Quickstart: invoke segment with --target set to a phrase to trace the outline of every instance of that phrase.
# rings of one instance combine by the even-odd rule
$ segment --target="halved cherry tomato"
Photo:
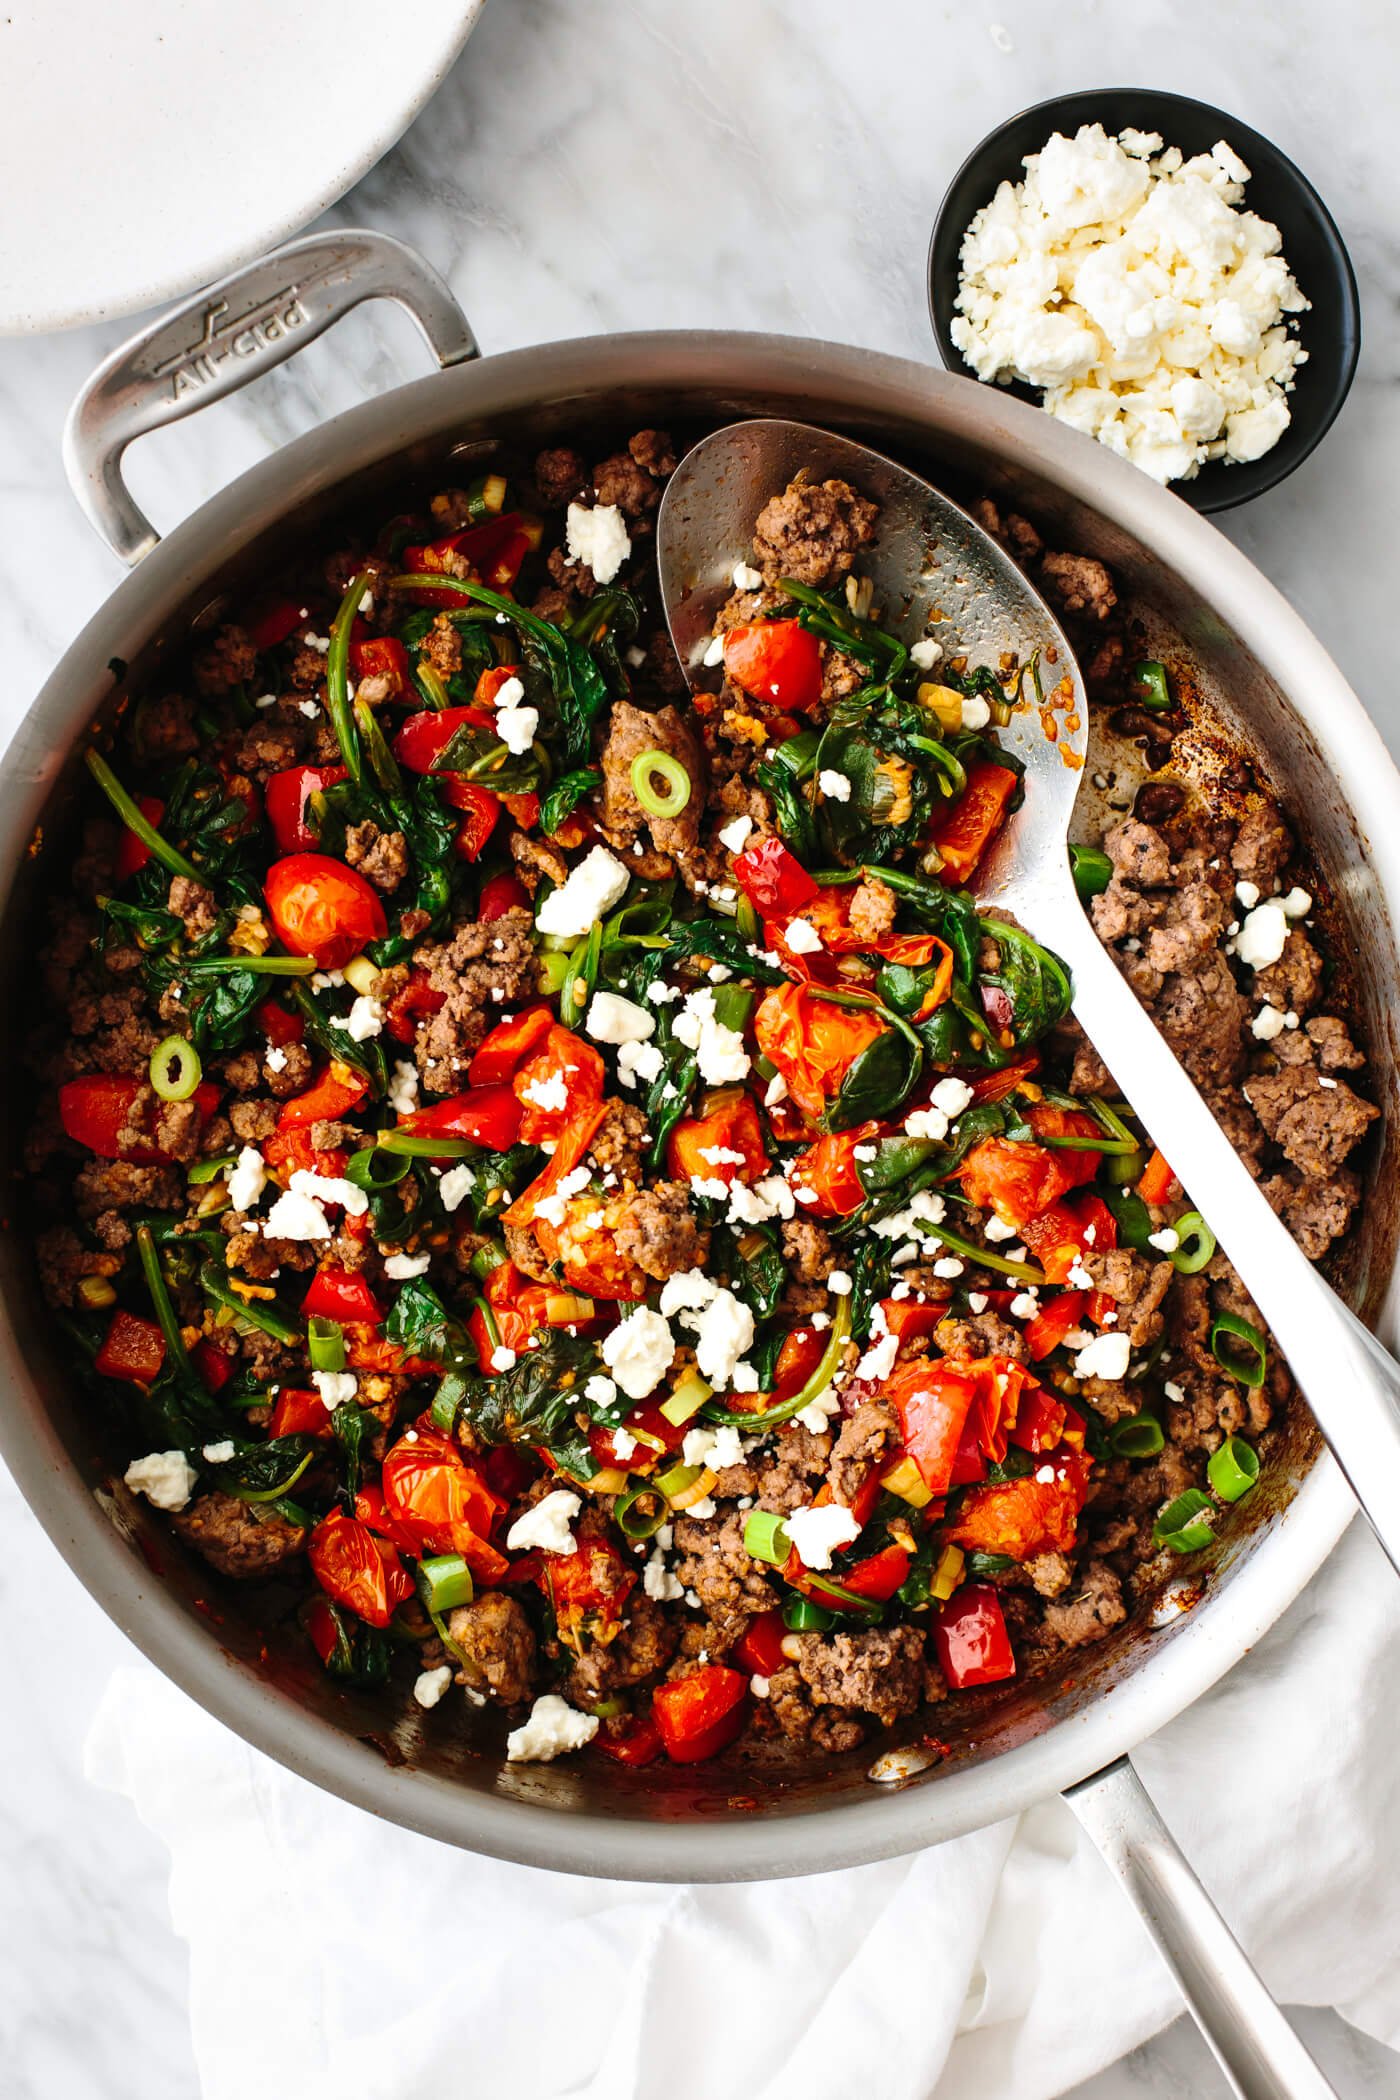
[[[101,1375],[146,1385],[151,1384],[159,1374],[164,1360],[166,1345],[158,1324],[118,1308],[114,1313],[103,1342],[94,1359],[95,1367]]]
[[[510,870],[490,877],[483,886],[477,909],[478,920],[483,923],[492,923],[510,911],[528,906],[528,895],[518,877]]]
[[[365,1524],[335,1508],[322,1520],[311,1534],[307,1553],[314,1576],[327,1595],[373,1626],[386,1627],[395,1610],[413,1594],[413,1583],[392,1544],[375,1536]]]
[[[335,1434],[330,1412],[315,1389],[280,1387],[273,1405],[269,1434],[274,1438],[294,1434],[308,1434],[318,1437],[331,1438]]]
[[[358,1272],[334,1265],[317,1271],[303,1300],[302,1309],[308,1318],[317,1317],[341,1322],[374,1326],[382,1323],[384,1313],[368,1281]]]
[[[369,1080],[362,1074],[334,1059],[306,1091],[284,1102],[278,1116],[278,1130],[286,1130],[320,1120],[335,1120],[352,1112],[362,1103],[369,1091]]]
[[[1086,1497],[1091,1461],[1080,1452],[1064,1451],[1049,1466],[1005,1483],[985,1483],[969,1488],[946,1535],[950,1542],[970,1550],[1006,1556],[1020,1563],[1049,1551],[1068,1552],[1074,1547],[1079,1515]],[[1042,1482],[1039,1472],[1052,1469],[1052,1479]]]
[[[761,918],[788,918],[819,895],[818,884],[777,836],[769,836],[740,854],[734,862],[735,879]]]
[[[499,1084],[510,1081],[518,1069],[544,1042],[554,1024],[554,1018],[549,1005],[541,1003],[527,1007],[507,1021],[500,1023],[491,1030],[472,1057],[468,1070],[469,1083],[474,1087]]]
[[[633,1718],[623,1732],[614,1735],[602,1730],[594,1739],[594,1749],[616,1762],[635,1767],[643,1767],[654,1762],[662,1753],[662,1740],[655,1720],[649,1712]]]
[[[554,1609],[559,1638],[578,1653],[589,1641],[605,1645],[621,1630],[625,1601],[637,1582],[636,1573],[626,1565],[619,1550],[606,1540],[580,1538],[574,1555],[548,1555],[539,1580]]]
[[[673,1180],[711,1179],[730,1185],[738,1178],[747,1181],[764,1175],[768,1162],[761,1122],[754,1101],[742,1087],[732,1085],[707,1093],[702,1116],[679,1120],[672,1133],[667,1157]]]
[[[742,1667],[752,1675],[769,1677],[784,1667],[786,1660],[782,1647],[785,1631],[781,1610],[774,1608],[749,1619],[731,1652]]]
[[[387,932],[383,901],[364,877],[344,864],[320,853],[300,852],[274,862],[264,877],[264,894],[275,931],[289,952],[312,957],[324,971],[341,967],[369,943]]]
[[[845,1216],[857,1210],[868,1194],[861,1181],[856,1148],[870,1147],[880,1128],[876,1122],[866,1122],[844,1131],[822,1137],[796,1157],[792,1165],[791,1177],[796,1187],[814,1192],[817,1201],[803,1206],[814,1216]]]
[[[963,1689],[1002,1681],[1016,1675],[1016,1663],[999,1598],[991,1584],[969,1584],[960,1587],[935,1615],[933,1630],[939,1665],[951,1689]]]
[[[392,637],[372,637],[367,639],[351,639],[350,664],[352,675],[357,682],[372,678],[383,678],[388,681],[390,694],[398,697],[411,688],[411,671],[407,652],[403,643]]]
[[[400,1122],[402,1130],[417,1135],[468,1140],[492,1151],[505,1152],[517,1141],[521,1127],[521,1106],[509,1086],[473,1087],[465,1092],[418,1110]]]
[[[342,782],[349,777],[345,766],[298,766],[275,773],[267,780],[264,791],[266,816],[279,848],[284,853],[296,853],[316,849],[320,833],[307,822],[307,806],[312,795]]]
[[[744,1674],[721,1664],[708,1664],[659,1686],[653,1696],[653,1716],[669,1759],[679,1763],[699,1762],[715,1755],[731,1744],[742,1730],[748,1711],[749,1684]]]
[[[421,1423],[391,1447],[384,1457],[380,1483],[386,1509],[399,1536],[416,1539],[418,1552],[459,1552],[482,1582],[496,1581],[507,1563],[488,1535],[506,1505],[466,1461],[461,1448],[450,1436]]]
[[[459,563],[465,560],[473,576],[498,591],[510,590],[527,553],[536,542],[522,515],[511,511],[424,545],[407,545],[401,555],[405,569],[412,574],[454,573]],[[467,602],[461,593],[447,589],[414,589],[413,604],[447,609],[462,608]]]
[[[804,714],[821,699],[822,667],[819,641],[796,620],[773,620],[728,628],[722,639],[724,669],[731,680],[767,706],[796,714]]]
[[[939,1359],[913,1358],[897,1365],[885,1383],[884,1396],[895,1408],[901,1420],[904,1448],[917,1467],[926,1486],[935,1494],[945,1494],[952,1483],[954,1464],[963,1432],[978,1392],[978,1378],[974,1369]]]
[[[120,883],[141,870],[151,859],[149,846],[136,833],[124,827],[117,845],[114,861],[115,880]],[[136,797],[138,809],[151,825],[158,827],[165,810],[164,800],[149,796]]]
[[[60,1117],[65,1134],[100,1157],[111,1159],[124,1158],[138,1164],[153,1164],[169,1157],[152,1141],[124,1147],[119,1143],[134,1102],[148,1085],[144,1077],[93,1072],[64,1083],[57,1092]],[[202,1081],[191,1096],[203,1117],[210,1117],[218,1107],[222,1090],[212,1081]]]
[[[884,1023],[870,1007],[837,1005],[801,983],[769,988],[753,1017],[756,1044],[785,1080],[792,1101],[810,1121],[818,1119],[855,1059],[884,1032]]]
[[[1008,806],[1018,787],[1017,775],[992,760],[977,760],[968,768],[966,788],[949,810],[932,827],[932,836],[942,858],[942,878],[958,886],[968,881],[1004,821]]]
[[[606,1112],[605,1104],[600,1100],[582,1103],[557,1140],[554,1151],[540,1175],[521,1192],[505,1215],[504,1223],[524,1229],[534,1224],[539,1203],[553,1193],[565,1176],[579,1163]]]
[[[814,1328],[799,1328],[790,1331],[784,1338],[775,1365],[772,1398],[775,1403],[790,1398],[802,1388],[815,1371],[825,1352],[827,1337]]]

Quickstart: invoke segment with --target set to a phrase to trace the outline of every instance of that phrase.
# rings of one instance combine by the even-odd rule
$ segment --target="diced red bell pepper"
[[[798,1328],[790,1331],[783,1340],[775,1365],[772,1398],[775,1404],[789,1398],[801,1389],[815,1372],[825,1352],[827,1336],[814,1328]]]
[[[702,1116],[679,1120],[671,1135],[668,1156],[669,1171],[675,1180],[711,1179],[730,1185],[737,1179],[747,1181],[765,1174],[768,1162],[761,1121],[751,1096],[738,1085],[712,1091],[706,1098]],[[706,1156],[738,1153],[739,1159]]]
[[[270,1172],[286,1187],[295,1171],[313,1172],[329,1178],[338,1178],[344,1174],[348,1155],[341,1149],[321,1150],[312,1145],[310,1124],[300,1122],[280,1127],[261,1144],[264,1160]],[[351,1229],[360,1223],[360,1219],[346,1218],[343,1229]]]
[[[869,1147],[879,1132],[879,1125],[872,1121],[820,1138],[794,1159],[791,1178],[798,1188],[814,1191],[817,1201],[803,1206],[812,1216],[843,1216],[851,1214],[866,1200],[867,1192],[861,1181],[856,1147]]]
[[[1088,1290],[1061,1291],[1054,1299],[1047,1301],[1025,1329],[1027,1351],[1032,1361],[1039,1362],[1064,1342],[1066,1335],[1078,1327],[1086,1315],[1089,1296]]]
[[[1170,1164],[1159,1149],[1155,1147],[1137,1184],[1137,1193],[1145,1204],[1159,1207],[1169,1201],[1178,1185]]]
[[[521,1125],[521,1106],[509,1085],[474,1087],[463,1093],[418,1110],[402,1121],[400,1128],[415,1135],[467,1140],[492,1151],[505,1152],[517,1141]]]
[[[518,1069],[545,1041],[554,1022],[553,1012],[547,1004],[541,1003],[526,1008],[490,1031],[473,1056],[468,1069],[468,1078],[473,1087],[502,1084],[511,1080]]]
[[[459,561],[466,561],[473,576],[499,592],[510,590],[535,539],[521,514],[511,511],[424,545],[406,545],[402,557],[405,570],[414,575],[452,573]],[[447,588],[414,588],[414,604],[448,609],[460,608],[467,602],[461,593]]]
[[[761,919],[789,918],[819,894],[819,888],[811,876],[779,838],[770,835],[740,854],[733,865],[735,878]]]
[[[311,851],[319,845],[319,832],[307,821],[307,807],[312,795],[345,781],[349,777],[346,767],[335,765],[319,767],[303,765],[273,773],[266,782],[264,796],[266,816],[280,850],[285,854]]]
[[[1061,1442],[1066,1422],[1066,1409],[1064,1404],[1043,1389],[1038,1388],[1023,1395],[1015,1424],[1008,1432],[1008,1440],[1012,1444],[1035,1455],[1040,1455],[1055,1448]]]
[[[1018,784],[1016,774],[991,760],[979,760],[968,768],[966,788],[949,810],[933,825],[932,836],[942,858],[942,878],[952,884],[966,884],[1002,825]]]
[[[752,1675],[770,1677],[786,1665],[782,1645],[785,1629],[781,1611],[775,1608],[750,1618],[731,1652],[741,1666]]]
[[[822,661],[819,641],[795,619],[758,622],[729,628],[722,637],[724,668],[730,680],[768,707],[803,715],[820,701],[822,689]]]
[[[308,1558],[315,1578],[330,1597],[373,1626],[386,1627],[395,1610],[413,1594],[414,1583],[400,1561],[396,1548],[389,1541],[376,1537],[365,1524],[335,1508],[314,1529],[308,1545]]]
[[[146,866],[151,857],[150,849],[144,840],[131,830],[124,827],[117,845],[114,861],[114,873],[117,883],[123,882]],[[165,810],[165,802],[157,797],[141,796],[136,798],[138,808],[151,825],[158,827]]]
[[[995,1589],[990,1584],[968,1583],[959,1588],[939,1610],[933,1624],[936,1653],[944,1676],[951,1689],[962,1689],[1003,1681],[1016,1675],[1016,1663],[1000,1602]]]
[[[947,1315],[951,1289],[947,1298],[933,1298],[925,1289],[920,1298],[911,1297],[898,1299],[891,1297],[880,1301],[887,1331],[895,1336],[901,1344],[906,1340],[930,1335]]]
[[[291,1043],[302,1041],[305,1031],[305,1022],[300,1014],[289,1011],[273,998],[267,998],[255,1009],[253,1018],[270,1045],[284,1048]]]
[[[488,1485],[505,1505],[509,1505],[538,1477],[539,1467],[533,1454],[513,1445],[492,1446],[486,1453],[481,1469]]]
[[[721,1664],[708,1664],[659,1686],[653,1696],[653,1715],[667,1755],[674,1763],[702,1762],[727,1748],[741,1732],[748,1712],[749,1685],[744,1674]]]
[[[119,1143],[133,1104],[148,1083],[144,1077],[93,1072],[64,1083],[57,1092],[60,1117],[65,1134],[100,1157],[110,1159],[124,1158],[140,1164],[157,1163],[169,1157],[153,1142],[123,1148]],[[214,1082],[202,1080],[191,1097],[204,1119],[212,1115],[218,1106],[222,1091]]]
[[[458,827],[453,849],[457,858],[470,862],[477,860],[492,836],[501,811],[501,798],[476,783],[451,774],[442,775],[443,794],[449,805],[463,812],[463,821]]]
[[[520,666],[513,664],[493,665],[480,673],[472,697],[472,705],[490,715],[496,708],[500,694],[510,680],[520,676]]]
[[[305,1434],[325,1438],[334,1437],[330,1411],[315,1389],[280,1387],[274,1402],[270,1425],[270,1435],[275,1438],[293,1434]]]
[[[394,637],[371,637],[359,640],[352,639],[350,650],[350,666],[352,675],[357,683],[373,678],[382,678],[388,681],[390,695],[399,696],[411,690],[411,669],[405,645]]]
[[[490,877],[482,888],[477,910],[478,920],[483,923],[492,923],[510,911],[528,906],[529,898],[518,876],[511,871],[506,871]]]
[[[985,1479],[988,1469],[988,1460],[982,1448],[977,1418],[970,1413],[964,1424],[953,1463],[949,1483],[950,1488],[968,1485]]]
[[[118,1308],[113,1314],[107,1333],[94,1361],[96,1369],[102,1375],[144,1385],[150,1385],[159,1374],[164,1360],[166,1346],[160,1327],[153,1322]]]
[[[442,756],[458,731],[465,726],[489,730],[494,727],[494,716],[488,711],[472,706],[456,706],[437,710],[424,710],[407,715],[393,741],[393,751],[400,764],[411,772],[423,774],[435,771]]]
[[[306,1316],[329,1319],[337,1322],[375,1326],[382,1322],[384,1313],[368,1281],[361,1273],[336,1266],[330,1266],[317,1271],[304,1298],[302,1309]]]
[[[318,1120],[336,1120],[352,1112],[365,1100],[369,1090],[369,1081],[364,1075],[334,1060],[320,1075],[309,1089],[283,1103],[278,1118],[279,1131],[310,1124]]]
[[[1087,1491],[1091,1461],[1081,1453],[1066,1450],[1035,1472],[1004,1483],[988,1482],[969,1488],[947,1533],[949,1541],[971,1550],[1007,1556],[1021,1563],[1046,1552],[1071,1552],[1075,1543],[1078,1520]],[[1037,1475],[1050,1469],[1052,1478],[1043,1482]]]
[[[830,1578],[842,1589],[874,1602],[888,1602],[907,1577],[914,1556],[907,1549],[896,1544],[890,1544]],[[842,1599],[814,1587],[813,1596],[836,1611],[853,1609]]]
[[[952,1483],[954,1466],[963,1432],[978,1392],[978,1375],[973,1369],[937,1359],[915,1358],[896,1365],[883,1391],[900,1416],[904,1446],[926,1485],[934,1495],[945,1494]]]
[[[406,1045],[413,1043],[420,1018],[440,1010],[446,1002],[446,993],[433,988],[425,971],[415,971],[405,985],[390,998],[385,1011],[384,1028],[396,1042]]]
[[[636,1767],[644,1767],[654,1762],[662,1753],[662,1738],[652,1713],[636,1716],[621,1733],[613,1734],[603,1730],[594,1739],[594,1749],[618,1763]]]
[[[261,654],[275,647],[288,638],[307,616],[306,609],[301,607],[296,600],[288,598],[262,602],[258,608],[245,618],[245,629],[256,651]]]

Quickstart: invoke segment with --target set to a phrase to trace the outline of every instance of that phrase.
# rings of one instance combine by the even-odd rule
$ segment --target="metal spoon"
[[[658,557],[667,618],[680,661],[694,679],[737,563],[751,556],[753,523],[765,502],[804,468],[813,479],[841,477],[881,505],[878,538],[860,559],[890,628],[909,640],[930,631],[951,655],[997,668],[1008,655],[1025,664],[1038,654],[1048,709],[1023,702],[999,737],[1026,765],[1026,801],[990,852],[977,877],[978,902],[1012,917],[1068,964],[1074,982],[1074,1012],[1217,1237],[1281,1347],[1316,1420],[1393,1565],[1400,1571],[1400,1367],[1349,1310],[1278,1219],[1180,1063],[1100,943],[1073,887],[1066,838],[1087,752],[1088,714],[1080,670],[1052,612],[1005,552],[952,501],[907,469],[851,439],[799,423],[762,419],[725,426],[691,449],[670,481],[658,518]]]
[[[860,560],[891,627],[912,639],[929,630],[953,653],[997,668],[1008,653],[1024,665],[1039,652],[1049,709],[1024,704],[999,735],[1026,763],[1026,801],[985,862],[977,887],[981,904],[1009,915],[1066,961],[1074,975],[1074,1010],[1112,1071],[1126,1082],[1148,1128],[1200,1205],[1273,1331],[1391,1559],[1400,1567],[1400,1370],[1333,1293],[1276,1218],[1179,1063],[1097,939],[1071,881],[1066,834],[1087,751],[1087,707],[1079,668],[1050,610],[1003,551],[958,507],[908,470],[853,441],[799,423],[761,420],[726,426],[685,456],[669,483],[657,524],[661,584],[672,639],[689,676],[699,673],[717,610],[733,589],[733,570],[748,557],[757,512],[800,471],[846,479],[882,507],[877,542]],[[1158,1817],[1129,1760],[1122,1759],[1064,1796],[1132,1897],[1235,2093],[1245,2100],[1337,2100]]]

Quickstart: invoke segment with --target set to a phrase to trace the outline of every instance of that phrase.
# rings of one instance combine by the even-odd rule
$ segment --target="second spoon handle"
[[[1100,942],[1066,879],[1068,898],[1047,912],[1044,897],[1013,901],[1020,922],[1061,956],[1074,974],[1074,1013],[1119,1083],[1129,1078],[1136,1112],[1208,1223],[1271,1329],[1334,1455],[1393,1565],[1400,1573],[1400,1366],[1341,1300],[1278,1218],[1173,1052]]]

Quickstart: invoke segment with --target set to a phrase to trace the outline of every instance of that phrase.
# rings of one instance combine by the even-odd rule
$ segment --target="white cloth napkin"
[[[741,2090],[749,2100],[930,2100],[1050,2100],[1157,2031],[1180,2010],[1173,1986],[1116,1885],[1060,1802],[907,1859],[796,1881],[721,1888],[587,1881],[460,1854],[341,1804],[248,1749],[151,1670],[124,1669],[113,1680],[88,1740],[88,1776],[126,1795],[170,1849],[173,1923],[191,1945],[191,2022],[205,2100],[346,2100],[500,2095],[519,2100],[699,2100]],[[1395,1577],[1359,1524],[1296,1606],[1229,1678],[1140,1751],[1140,1767],[1162,1810],[1279,1999],[1329,2005],[1382,2041],[1400,2046],[1400,1762],[1394,1743],[1400,1684]]]

